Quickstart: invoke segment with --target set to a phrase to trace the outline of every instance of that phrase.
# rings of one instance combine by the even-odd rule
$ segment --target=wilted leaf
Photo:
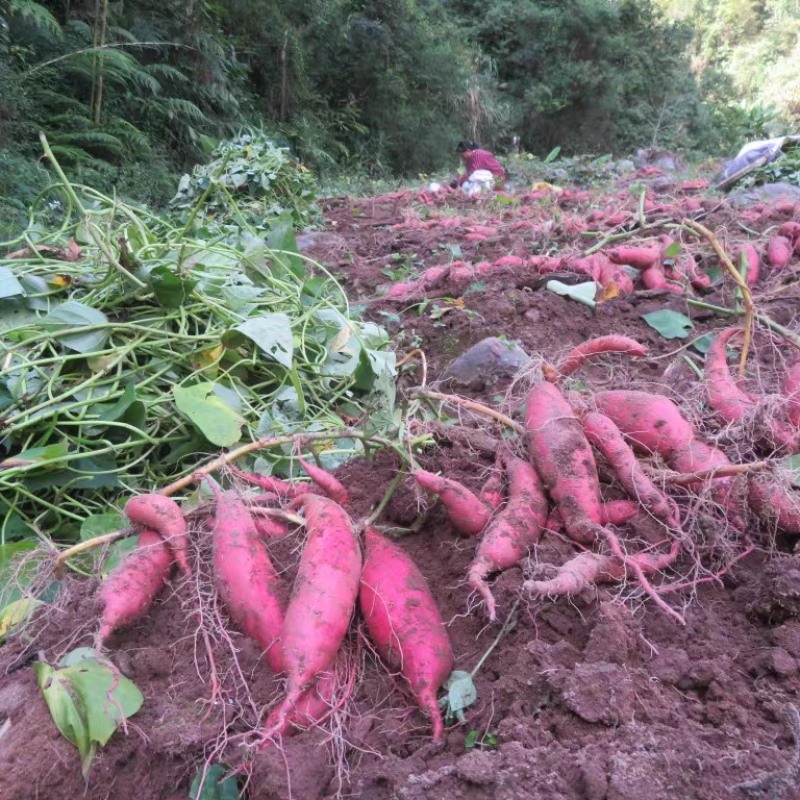
[[[681,313],[667,309],[661,309],[661,310],[642,315],[642,317],[648,325],[657,331],[664,339],[685,338],[689,335],[689,331],[693,328],[693,324],[687,316]]]
[[[173,393],[178,410],[192,422],[197,428],[211,443],[221,447],[228,447],[239,441],[244,420],[228,405],[214,394],[215,383],[208,382],[189,387],[174,386]]]
[[[603,302],[618,297],[620,294],[619,286],[613,280],[609,280],[603,288],[601,300],[597,302]]]
[[[595,299],[597,288],[597,284],[593,281],[588,282],[575,285],[569,285],[557,280],[549,280],[546,285],[546,289],[562,296],[568,297],[592,308],[596,306]]]
[[[7,605],[0,612],[0,640],[4,639],[11,632],[28,621],[33,613],[42,603],[34,598],[24,597]]]

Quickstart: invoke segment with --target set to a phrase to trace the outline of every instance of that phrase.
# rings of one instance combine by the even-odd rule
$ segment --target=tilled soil
[[[785,714],[800,691],[800,558],[781,542],[778,548],[759,547],[720,578],[665,596],[687,619],[684,628],[654,607],[635,587],[605,586],[561,601],[522,601],[514,621],[474,677],[479,700],[467,710],[465,723],[450,727],[441,746],[430,742],[429,725],[397,681],[362,647],[360,675],[343,725],[332,738],[329,726],[287,738],[281,747],[256,752],[247,763],[246,797],[261,800],[311,800],[339,795],[375,800],[675,800],[757,796],[788,799],[800,796],[799,744]],[[189,588],[177,580],[145,620],[111,637],[109,657],[145,694],[143,709],[101,750],[87,781],[82,778],[76,749],[56,731],[38,688],[28,654],[39,653],[51,664],[75,646],[90,644],[97,613],[94,582],[71,580],[66,587],[67,602],[33,627],[34,641],[10,640],[0,651],[0,797],[14,800],[135,797],[144,800],[188,798],[190,784],[230,719],[251,714],[240,694],[231,693],[209,710],[208,669],[186,608]],[[390,254],[416,253],[429,267],[453,257],[428,231],[395,230],[374,224],[398,222],[402,211],[392,203],[332,202],[326,211],[337,240],[320,239],[310,252],[340,276],[352,299],[367,302],[366,316],[387,325],[399,353],[419,347],[426,353],[429,383],[460,353],[485,336],[505,336],[547,360],[591,336],[620,332],[650,345],[650,357],[637,362],[603,361],[580,374],[595,389],[650,384],[680,396],[696,379],[676,350],[682,343],[663,339],[642,321],[641,314],[667,307],[686,312],[685,302],[671,293],[641,293],[600,304],[595,311],[541,289],[500,281],[469,291],[462,305],[433,320],[372,299],[376,288],[389,280],[381,270],[398,262]],[[457,670],[472,671],[490,647],[517,597],[523,570],[511,569],[494,583],[501,623],[489,626],[464,581],[475,543],[455,534],[440,505],[434,508],[420,532],[399,540],[427,578],[451,635]],[[491,451],[499,430],[486,426],[477,435],[444,429],[440,448],[426,456],[423,464],[477,489],[493,463]],[[351,490],[350,514],[359,519],[380,499],[397,466],[386,453],[345,464],[336,474]],[[253,644],[232,629],[238,664],[258,711],[273,703],[281,689]],[[407,527],[419,513],[415,492],[406,484],[395,494],[382,520]],[[538,564],[562,563],[573,550],[564,540],[546,536],[530,559]],[[506,393],[507,381],[459,390],[489,404]],[[227,650],[219,653],[217,668],[227,685],[236,685],[234,660]],[[781,296],[770,306],[773,317],[788,324],[792,316],[791,297]],[[716,316],[692,314],[697,336],[721,324]],[[243,750],[233,742],[215,759],[238,765]],[[689,555],[663,581],[678,583],[692,568]],[[500,256],[526,247],[525,239],[496,245]],[[419,383],[419,369],[404,374],[400,387]],[[289,566],[295,556],[287,543],[277,560]]]

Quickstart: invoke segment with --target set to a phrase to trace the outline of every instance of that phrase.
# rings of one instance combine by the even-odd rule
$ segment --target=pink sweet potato
[[[340,505],[345,505],[348,500],[348,492],[342,483],[335,477],[325,470],[300,458],[299,462],[308,475],[326,495]]]
[[[484,235],[477,233],[469,233],[464,235],[464,240],[475,243],[479,243],[488,241],[488,237]]]
[[[620,265],[625,264],[641,270],[645,270],[654,265],[660,263],[660,252],[658,247],[619,247],[608,251],[608,257],[612,262]]]
[[[663,271],[659,265],[653,265],[644,270],[641,275],[642,283],[645,289],[652,290],[669,289],[669,284]]]
[[[139,535],[136,549],[125,558],[116,569],[105,578],[99,590],[99,597],[104,606],[98,638],[98,647],[102,647],[109,635],[118,628],[136,621],[146,615],[157,595],[168,581],[172,570],[173,562],[172,553],[163,538],[157,532],[145,528]]]
[[[747,269],[745,279],[748,286],[752,286],[756,284],[758,280],[760,272],[760,258],[757,250],[753,245],[748,243],[742,246],[739,251],[735,265],[738,269],[740,265],[740,260],[743,254],[747,265]]]
[[[403,302],[415,296],[420,295],[424,292],[424,282],[421,278],[417,280],[408,282],[400,282],[392,284],[382,299]]]
[[[594,399],[599,411],[611,419],[625,436],[635,447],[646,453],[657,453],[669,460],[674,454],[687,448],[694,437],[694,430],[691,424],[685,420],[677,406],[666,397],[633,390],[618,390],[597,393]]]
[[[748,503],[755,513],[767,522],[788,533],[800,534],[800,497],[790,489],[776,483],[766,484],[757,477],[752,477],[748,485]]]
[[[253,515],[253,523],[257,532],[262,538],[267,539],[279,538],[288,534],[288,527],[266,515]]]
[[[496,511],[503,503],[505,499],[503,493],[504,483],[504,479],[502,459],[498,455],[494,469],[482,486],[478,496],[479,500],[491,510]]]
[[[596,355],[611,353],[622,354],[632,357],[644,357],[647,353],[647,346],[639,343],[631,338],[619,335],[608,335],[590,339],[575,347],[556,367],[558,373],[563,377],[571,375],[579,369],[586,360]]]
[[[593,412],[586,415],[583,420],[584,430],[590,443],[600,451],[612,467],[624,488],[632,498],[636,499],[658,519],[672,527],[679,527],[679,513],[675,502],[658,489],[644,472],[630,447],[625,441],[618,427],[605,415]]]
[[[545,382],[534,387],[527,396],[525,427],[529,450],[533,464],[558,508],[568,534],[577,541],[586,542],[594,541],[600,531],[600,507],[599,482],[595,461],[580,422],[569,404],[555,385]]]
[[[124,514],[132,523],[156,531],[168,544],[181,571],[188,576],[191,572],[188,554],[189,544],[185,520],[177,503],[170,498],[160,494],[144,494],[130,498],[125,505]]]
[[[629,500],[608,501],[601,505],[601,524],[618,526],[624,524],[638,515],[641,511],[641,507],[637,502]]]
[[[235,491],[221,493],[215,490],[217,503],[213,532],[214,571],[217,589],[233,622],[264,649],[269,666],[277,673],[283,671],[284,667],[279,643],[283,628],[283,611],[280,599],[280,581],[251,516]]]
[[[453,654],[447,631],[425,579],[415,564],[402,549],[369,526],[365,531],[366,552],[359,594],[359,603],[370,635],[382,659],[394,670],[400,671],[420,707],[433,723],[433,740],[439,742],[443,736],[444,728],[436,694],[453,669]]]
[[[783,385],[783,393],[786,398],[786,408],[791,423],[796,427],[800,427],[800,360],[793,363],[788,370]]]
[[[492,514],[491,509],[481,502],[479,498],[468,489],[456,481],[419,469],[414,475],[417,482],[420,486],[428,491],[438,495],[446,509],[452,524],[458,531],[467,535],[477,535],[484,529]]]
[[[598,281],[604,290],[613,282],[616,286],[620,295],[626,295],[632,293],[634,289],[633,279],[618,265],[614,264],[604,257],[598,261],[599,267],[599,276]]]
[[[311,487],[306,483],[296,483],[283,480],[275,477],[249,473],[243,471],[239,469],[232,464],[228,464],[227,469],[231,471],[236,476],[250,483],[258,486],[268,492],[274,493],[281,497],[293,498],[309,492]]]
[[[800,222],[789,221],[782,224],[778,230],[778,235],[785,237],[794,243],[800,238]]]
[[[731,327],[721,331],[714,340],[706,356],[705,371],[706,386],[709,406],[727,423],[740,421],[753,411],[755,404],[754,400],[738,387],[727,364],[727,345],[734,336],[743,333],[743,329]]]
[[[775,236],[769,240],[767,255],[767,259],[770,265],[774,269],[783,269],[790,262],[792,255],[792,242],[787,238],[783,236]]]
[[[487,577],[492,573],[505,570],[517,564],[538,540],[547,521],[548,513],[548,502],[536,470],[527,462],[509,455],[505,460],[509,476],[509,501],[505,509],[497,516],[481,539],[468,575],[470,585],[480,593],[486,604],[490,621],[496,620],[496,604],[492,593],[486,582]]]
[[[361,551],[350,520],[344,510],[329,498],[309,494],[297,500],[304,506],[308,536],[301,558],[290,601],[285,616],[280,650],[283,664],[288,676],[284,700],[275,708],[266,722],[263,737],[265,744],[284,733],[291,722],[291,714],[306,691],[325,673],[331,670],[348,628],[358,594],[361,569]]]

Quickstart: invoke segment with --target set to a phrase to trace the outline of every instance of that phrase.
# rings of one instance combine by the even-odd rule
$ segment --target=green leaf
[[[177,408],[212,444],[222,447],[228,447],[239,441],[244,419],[222,400],[214,394],[215,383],[206,382],[189,387],[175,386],[173,392]]]
[[[293,350],[293,342],[290,318],[284,313],[263,314],[248,320],[233,328],[256,343],[263,352],[288,369],[292,368]]]
[[[42,447],[31,448],[23,451],[16,455],[14,459],[24,461],[43,462],[42,466],[48,466],[46,462],[66,456],[69,452],[68,443],[66,439],[59,442]]]
[[[38,606],[43,605],[40,601],[30,597],[23,597],[6,605],[0,612],[0,641],[4,640],[9,634],[13,633],[27,622]]]
[[[465,740],[465,749],[469,750],[473,749],[476,745],[479,734],[479,731],[472,729],[468,734]]]
[[[81,541],[89,540],[124,528],[129,524],[121,513],[109,513],[107,514],[98,514],[90,516],[83,521],[80,528],[80,537]]]
[[[131,553],[135,550],[138,542],[138,537],[134,536],[129,536],[124,538],[117,540],[111,544],[103,561],[100,571],[101,576],[105,577],[109,574]]]
[[[148,278],[157,300],[163,307],[172,309],[182,307],[199,281],[182,277],[171,271],[167,266],[161,265],[151,270]]]
[[[108,324],[108,320],[105,314],[77,301],[69,300],[58,306],[40,322],[44,328],[53,332],[56,339],[65,346],[80,353],[89,353],[100,349],[109,336],[109,332],[107,328],[91,331],[73,333],[66,335],[59,335],[57,330],[62,329]]]
[[[96,658],[97,653],[94,648],[86,647],[78,647],[62,657],[57,666],[60,668],[69,667],[73,666],[89,658]]]
[[[699,338],[691,344],[693,348],[702,354],[707,354],[715,337],[715,333],[709,333]]]
[[[593,281],[588,282],[575,285],[569,285],[557,280],[549,280],[546,285],[546,289],[562,296],[568,297],[592,308],[596,306],[595,299],[597,288],[597,284]]]
[[[679,242],[673,242],[664,252],[665,258],[674,259],[680,254],[681,250],[681,246]]]
[[[0,298],[8,298],[25,294],[23,286],[8,267],[0,266]]]
[[[122,396],[118,399],[114,405],[110,405],[102,406],[99,416],[99,420],[110,422],[119,420],[128,410],[136,400],[136,392],[133,384],[128,384],[125,388]],[[95,406],[94,409],[100,408]]]
[[[267,246],[273,251],[284,251],[280,253],[274,253],[274,258],[285,268],[301,279],[305,276],[305,271],[302,259],[298,257],[298,249],[293,224],[291,220],[275,222],[271,227],[266,239]]]
[[[667,309],[661,309],[661,310],[642,315],[642,317],[648,325],[657,331],[665,339],[685,338],[689,335],[689,331],[693,328],[693,324],[687,316],[679,312]]]
[[[190,800],[238,800],[238,788],[236,778],[232,777],[224,778],[226,770],[222,765],[214,764],[207,769],[201,792],[200,785],[203,778],[203,770],[199,771],[194,777],[189,794]]]

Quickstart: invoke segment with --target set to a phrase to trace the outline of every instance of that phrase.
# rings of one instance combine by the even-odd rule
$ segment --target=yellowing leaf
[[[16,628],[28,621],[33,612],[41,603],[33,598],[25,597],[6,606],[0,613],[0,640],[6,636]]]
[[[100,372],[108,368],[112,364],[114,357],[113,355],[106,355],[108,356],[87,357],[87,365],[92,372]]]
[[[610,280],[603,289],[601,298],[598,302],[600,303],[618,297],[620,294],[619,286],[612,280]]]
[[[72,283],[72,278],[67,275],[58,274],[53,277],[50,282],[54,285],[60,287],[69,287]]]
[[[195,369],[205,371],[212,377],[216,375],[218,371],[218,363],[225,350],[223,343],[216,346],[202,351],[193,358],[192,364]]]
[[[351,337],[352,333],[349,327],[345,325],[339,331],[333,339],[330,346],[330,350],[333,352],[342,352]]]

